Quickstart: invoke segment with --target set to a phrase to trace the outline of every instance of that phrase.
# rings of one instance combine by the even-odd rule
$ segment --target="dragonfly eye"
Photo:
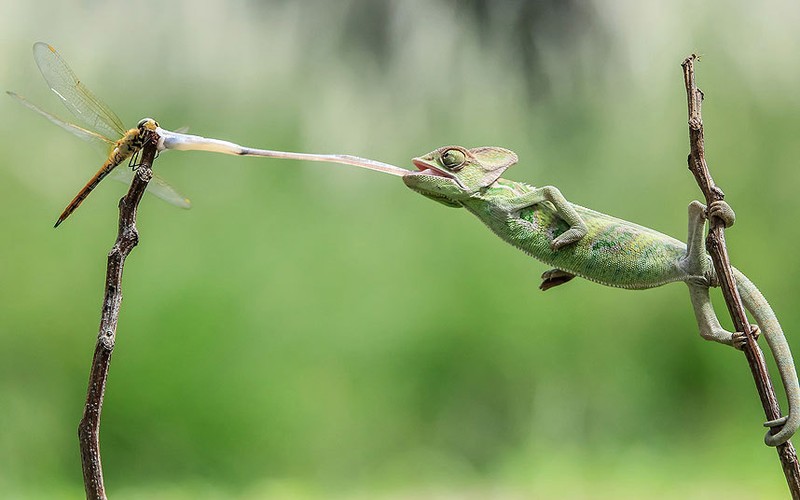
[[[159,127],[158,123],[154,120],[151,118],[144,118],[138,122],[137,128],[142,129],[155,130],[155,128]]]

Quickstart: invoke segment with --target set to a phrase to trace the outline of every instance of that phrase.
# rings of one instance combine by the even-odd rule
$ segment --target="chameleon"
[[[706,250],[703,233],[706,219],[718,216],[728,228],[735,220],[735,213],[725,201],[714,202],[707,208],[696,200],[688,205],[688,235],[686,244],[665,234],[567,201],[555,186],[538,187],[501,178],[504,172],[519,161],[515,152],[499,147],[481,147],[469,149],[459,146],[445,146],[412,160],[417,170],[403,175],[404,184],[414,191],[449,207],[464,208],[476,216],[501,239],[553,268],[543,273],[540,288],[546,290],[579,277],[607,286],[638,290],[652,288],[674,282],[686,282],[700,334],[704,339],[742,349],[746,340],[746,333],[726,331],[720,324],[709,298],[709,288],[719,285],[712,262]],[[758,288],[744,274],[733,268],[734,278],[745,307],[754,316],[757,325],[752,325],[755,336],[763,332],[778,368],[789,406],[789,415],[764,423],[769,429],[764,439],[767,446],[777,446],[789,440],[800,425],[800,388],[790,348],[775,314]]]

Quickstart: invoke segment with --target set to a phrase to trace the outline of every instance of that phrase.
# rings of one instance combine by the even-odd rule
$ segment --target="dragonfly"
[[[138,122],[137,127],[126,130],[118,116],[81,82],[53,46],[43,42],[36,42],[33,47],[34,59],[50,89],[82,125],[65,121],[43,110],[22,96],[10,91],[9,95],[25,106],[62,128],[85,140],[104,145],[108,151],[107,158],[95,175],[91,178],[66,207],[55,224],[56,228],[74,212],[105,177],[109,175],[123,181],[129,181],[136,166],[135,160],[142,145],[144,131],[154,131],[158,136],[157,151],[173,150],[214,152],[240,156],[256,156],[283,159],[336,163],[364,168],[397,176],[408,174],[409,170],[378,161],[350,155],[332,154],[297,153],[246,147],[232,142],[163,129],[153,118],[144,118]],[[184,208],[191,207],[190,201],[158,176],[154,176],[147,189],[152,194],[174,205]],[[131,159],[131,169],[114,169],[127,159]]]
[[[38,41],[33,47],[34,59],[50,89],[83,126],[63,120],[43,110],[23,97],[13,92],[7,92],[10,96],[55,124],[83,139],[103,146],[108,152],[107,158],[95,175],[88,181],[62,212],[54,226],[57,227],[79,207],[97,185],[119,165],[127,159],[134,160],[142,145],[143,131],[154,130],[159,126],[153,119],[147,118],[140,120],[137,127],[126,130],[118,116],[82,83],[55,49],[51,45]],[[170,203],[183,208],[191,207],[190,201],[179,193],[160,177],[154,176],[153,181],[148,186],[148,191]],[[132,170],[116,170],[118,180],[129,181],[132,175]],[[131,166],[136,167],[133,160]]]

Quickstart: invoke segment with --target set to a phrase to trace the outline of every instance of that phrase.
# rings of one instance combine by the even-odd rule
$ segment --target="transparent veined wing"
[[[48,44],[41,42],[36,42],[33,48],[34,59],[49,87],[77,119],[90,130],[109,138],[121,138],[125,133],[125,128],[121,121],[113,111],[99,99],[81,82],[54,48]]]
[[[13,92],[6,93],[23,105],[39,114],[53,123],[75,135],[96,145],[100,145],[106,154],[127,135],[124,125],[116,114],[84,85],[52,46],[42,42],[36,42],[33,48],[34,59],[49,87],[83,126],[67,122],[40,108],[21,96]],[[190,201],[161,178],[154,176],[148,186],[147,191],[167,202],[183,208],[190,208]],[[109,177],[129,183],[132,179],[132,171],[123,167],[114,169]]]
[[[171,204],[188,210],[191,206],[190,200],[178,192],[169,184],[157,175],[154,175],[145,191]],[[108,177],[126,184],[130,184],[133,178],[134,171],[121,165],[112,171]]]
[[[109,148],[113,146],[115,141],[96,132],[91,131],[71,123],[66,122],[55,116],[43,110],[25,98],[11,91],[6,91],[8,95],[15,99],[23,105],[39,114],[55,124],[82,139],[94,144],[99,144],[107,154]]]
[[[43,110],[25,98],[8,90],[7,94],[26,107],[34,111],[48,120],[78,137],[98,146],[107,153],[109,148],[114,146],[115,141],[97,133],[65,121]],[[147,192],[173,205],[187,209],[191,207],[189,199],[179,193],[170,185],[158,176],[154,176],[148,185]],[[130,185],[132,178],[132,171],[128,168],[120,166],[108,176],[113,179]]]

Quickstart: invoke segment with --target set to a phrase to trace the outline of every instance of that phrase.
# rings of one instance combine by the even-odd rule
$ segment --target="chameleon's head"
[[[446,146],[435,150],[421,157],[411,160],[419,172],[412,172],[403,176],[404,183],[413,190],[447,206],[460,207],[462,202],[483,188],[487,187],[496,181],[507,168],[515,164],[518,159],[515,153],[507,149],[496,147],[483,147],[468,149],[458,146]]]
[[[142,118],[137,125],[137,128],[142,132],[146,130],[153,131],[154,133],[159,126],[155,120],[151,118]]]

